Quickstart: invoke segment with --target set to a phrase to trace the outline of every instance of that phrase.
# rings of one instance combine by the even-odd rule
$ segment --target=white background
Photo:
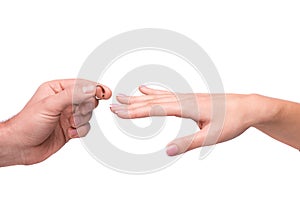
[[[49,1],[45,4],[40,1],[12,1],[0,1],[0,74],[1,92],[0,119],[4,120],[19,112],[40,84],[46,80],[76,77],[81,66],[88,55],[102,42],[117,34],[134,29],[151,27],[169,29],[182,33],[200,44],[213,60],[222,78],[226,92],[243,93],[257,93],[300,102],[299,56],[300,48],[300,7],[298,1],[238,1],[177,1],[173,0],[131,1]],[[162,171],[152,174],[136,176],[118,173],[103,166],[94,160],[85,150],[78,139],[71,141],[57,153],[43,163],[31,166],[17,166],[0,168],[0,199],[147,199],[258,199],[299,199],[299,179],[300,157],[299,152],[274,140],[254,129],[250,129],[238,138],[218,146],[205,160],[198,160],[199,150],[195,150],[183,156],[177,163]],[[100,103],[101,112],[109,112],[108,106],[104,103]]]

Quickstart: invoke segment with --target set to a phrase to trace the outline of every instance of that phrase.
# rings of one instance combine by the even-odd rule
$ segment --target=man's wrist
[[[13,165],[22,164],[21,159],[22,161],[20,152],[18,149],[11,140],[11,132],[9,126],[10,125],[6,122],[2,122],[1,124],[0,122],[0,167],[8,166]]]

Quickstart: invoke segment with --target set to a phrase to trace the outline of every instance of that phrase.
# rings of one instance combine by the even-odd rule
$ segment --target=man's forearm
[[[0,123],[0,167],[12,165],[21,164],[20,152],[18,152],[18,148],[16,146],[15,148],[13,144],[10,140],[10,133],[7,123]]]

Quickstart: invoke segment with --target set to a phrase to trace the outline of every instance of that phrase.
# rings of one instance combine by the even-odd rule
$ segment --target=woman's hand
[[[120,95],[116,98],[121,104],[111,106],[111,110],[120,117],[128,119],[155,116],[174,116],[178,117],[189,118],[195,121],[199,127],[199,131],[191,135],[181,138],[176,139],[167,145],[167,155],[172,156],[180,154],[198,147],[210,145],[230,140],[240,135],[251,126],[262,127],[266,124],[270,124],[271,127],[275,127],[279,120],[280,105],[288,103],[284,101],[256,95],[222,94],[178,94],[165,91],[152,89],[143,86],[138,89],[145,95],[141,96],[132,96],[134,97]],[[276,130],[271,131],[270,127],[260,129],[271,136],[283,142],[288,143],[285,138],[280,137]],[[298,146],[300,139],[298,135]],[[297,104],[299,110],[299,104]]]
[[[47,82],[41,85],[34,95],[21,112],[11,119],[1,124],[0,125],[0,166],[20,164],[32,164],[40,162],[44,160],[60,149],[66,143],[72,138],[84,137],[88,132],[90,128],[89,121],[92,115],[92,111],[97,107],[98,101],[95,96],[105,99],[109,99],[111,95],[110,89],[105,86],[96,87],[96,83],[90,81],[73,79],[71,80],[59,80]]]
[[[227,103],[226,108],[226,116],[223,107],[223,119],[218,120],[219,125],[215,126],[214,131],[210,130],[211,126],[214,121],[212,111],[213,107],[212,100],[212,96],[205,94],[177,94],[160,90],[155,90],[144,86],[139,88],[141,92],[146,95],[142,96],[131,97],[125,96],[118,96],[117,99],[122,105],[112,105],[111,110],[122,118],[138,118],[152,116],[162,116],[166,115],[186,118],[190,118],[196,122],[200,129],[197,133],[181,138],[176,139],[167,145],[167,154],[171,156],[177,155],[198,147],[205,145],[209,145],[226,141],[236,137],[245,131],[250,125],[250,121],[245,113],[249,113],[246,111],[245,100],[249,97],[242,95],[214,95],[215,103],[220,105],[225,105],[225,98]]]

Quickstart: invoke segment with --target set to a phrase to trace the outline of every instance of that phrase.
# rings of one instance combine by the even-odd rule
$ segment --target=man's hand
[[[85,80],[71,79],[73,80],[59,80],[47,82],[40,86],[34,95],[21,112],[11,119],[5,122],[0,125],[0,166],[5,166],[9,165],[22,164],[26,165],[41,162],[53,154],[57,151],[72,138],[84,137],[88,132],[90,128],[89,121],[92,115],[92,111],[97,107],[98,103],[95,96],[102,99],[109,99],[111,96],[111,90],[107,87],[102,85],[97,87],[96,83]]]

